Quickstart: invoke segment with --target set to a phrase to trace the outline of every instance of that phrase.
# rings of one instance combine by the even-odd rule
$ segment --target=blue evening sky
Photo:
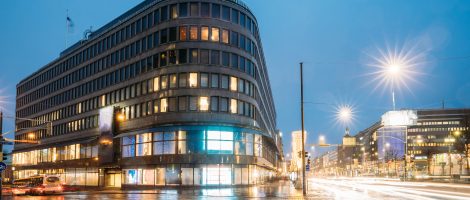
[[[417,0],[413,1],[401,0],[377,1],[353,0],[342,1],[334,0],[308,0],[296,1],[274,0],[245,0],[257,17],[277,111],[278,128],[284,133],[284,148],[286,153],[290,153],[290,132],[300,129],[300,99],[299,62],[304,61],[305,101],[310,103],[305,104],[305,121],[309,143],[317,142],[318,135],[325,135],[329,143],[339,143],[346,127],[335,120],[335,105],[344,104],[354,105],[354,121],[348,125],[354,134],[379,120],[381,115],[392,108],[390,89],[377,80],[372,80],[378,76],[368,75],[376,70],[371,64],[375,63],[372,56],[377,56],[380,49],[401,49],[419,64],[412,69],[419,72],[406,81],[408,89],[402,86],[396,92],[397,108],[440,108],[444,98],[446,107],[470,107],[470,2],[453,0],[442,1],[434,0]],[[67,7],[75,25],[73,33],[68,35],[69,45],[82,38],[83,31],[91,26],[95,30],[139,3],[138,0],[45,0],[41,1],[12,1],[4,2],[0,14],[0,23],[2,27],[0,34],[0,95],[5,96],[7,103],[2,105],[7,115],[14,115],[15,86],[22,79],[59,56],[65,45],[66,32],[65,19]],[[14,130],[13,120],[5,119],[4,131]]]

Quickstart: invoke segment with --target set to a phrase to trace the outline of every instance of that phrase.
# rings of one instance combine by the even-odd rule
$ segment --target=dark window
[[[226,75],[221,75],[221,88],[224,89],[228,89],[229,83],[229,77]]]
[[[231,67],[234,68],[238,68],[238,55],[236,54],[231,54]]]
[[[177,29],[176,27],[172,27],[170,28],[169,29],[169,33],[170,31],[169,36],[169,42],[173,42],[176,41],[177,37]]]
[[[168,20],[168,6],[165,6],[161,8],[161,21],[165,21]]]
[[[223,6],[222,9],[222,19],[228,21],[230,21],[230,8],[226,6]]]
[[[199,7],[198,3],[190,3],[190,15],[193,16],[199,16]]]
[[[187,87],[187,79],[188,81],[187,73],[180,73],[179,76],[179,87],[182,88]]]
[[[168,29],[163,29],[165,30],[161,30],[160,33],[160,44],[163,44],[167,42],[168,38]]]
[[[231,16],[232,23],[238,24],[239,20],[239,16],[238,12],[239,14],[238,10],[232,9],[232,18]]]
[[[211,96],[210,103],[211,107],[211,111],[215,111],[214,112],[218,111],[218,97],[214,96],[212,98]]]
[[[231,45],[236,46],[238,46],[238,33],[233,31],[232,30],[230,38],[231,40]]]
[[[220,64],[219,59],[220,61],[220,55],[219,51],[213,50],[211,52],[211,64],[215,65],[219,65]]]
[[[211,87],[214,88],[218,88],[219,86],[219,75],[217,74],[211,74]]]
[[[209,3],[201,3],[201,17],[210,17],[210,10]]]
[[[209,50],[200,50],[200,63],[203,64],[209,64]]]
[[[198,50],[196,49],[191,49],[190,51],[189,62],[195,64],[199,63],[198,62]]]
[[[212,4],[212,11],[211,9],[212,13],[212,18],[220,18],[220,5],[218,4]]]
[[[154,11],[154,20],[153,20],[155,25],[159,23],[160,21],[160,13],[158,9]]]
[[[180,3],[179,6],[179,16],[182,17],[186,17],[188,14],[188,3]]]
[[[227,112],[228,110],[228,98],[221,97],[220,100],[220,111],[223,112]]]
[[[225,66],[229,66],[229,53],[227,52],[223,52],[222,55],[222,65]]]
[[[245,49],[246,47],[246,45],[245,36],[240,34],[240,37],[239,46],[241,49]]]
[[[183,64],[187,63],[187,49],[180,49],[178,53],[179,58],[178,61],[179,59],[179,64]]]
[[[240,24],[241,26],[245,26],[245,14],[244,14],[240,12]]]
[[[241,56],[240,57],[240,61],[239,66],[240,64],[240,69],[241,71],[245,71],[245,58]]]
[[[187,109],[187,96],[180,96],[182,97],[178,97],[178,102],[179,106],[178,106],[179,111],[186,111]]]
[[[169,103],[168,110],[169,108],[169,112],[173,112],[177,111],[177,103],[176,105],[177,101],[175,100],[178,100],[174,97],[170,98],[168,98]]]
[[[176,64],[176,51],[174,50],[170,50],[169,53],[168,58],[169,56],[169,64]]]
[[[161,54],[160,52],[160,67],[166,66],[167,64],[167,56],[166,52],[162,52]]]
[[[157,47],[159,44],[159,32],[155,32],[154,35],[153,39],[153,43],[154,45],[152,46]]]

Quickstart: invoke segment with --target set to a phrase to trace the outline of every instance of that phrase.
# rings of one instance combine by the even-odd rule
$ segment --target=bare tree
[[[459,153],[463,153],[464,154],[463,158],[466,162],[467,174],[468,176],[470,173],[470,164],[468,161],[468,157],[470,149],[469,150],[470,138],[470,131],[468,127],[470,126],[470,114],[466,114],[463,120],[464,127],[464,131],[455,131],[451,133],[456,140],[454,146],[455,150]]]

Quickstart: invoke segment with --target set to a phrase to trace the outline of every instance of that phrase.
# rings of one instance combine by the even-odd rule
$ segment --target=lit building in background
[[[23,80],[17,85],[16,116],[20,118],[32,118],[40,121],[16,120],[16,139],[40,140],[40,144],[16,144],[13,153],[13,163],[16,177],[21,178],[36,174],[58,174],[66,185],[101,187],[146,187],[184,185],[206,186],[257,184],[273,178],[282,166],[282,139],[276,128],[276,114],[256,18],[247,6],[240,1],[224,0],[188,1],[171,1],[147,0],[90,34],[61,53],[59,57]],[[52,121],[52,129],[44,129],[43,121]]]
[[[298,156],[302,150],[302,131],[294,131],[291,133],[292,143],[292,152],[291,167],[291,171],[296,171],[302,167],[302,158]],[[304,142],[306,143],[307,133],[305,130],[304,138]]]

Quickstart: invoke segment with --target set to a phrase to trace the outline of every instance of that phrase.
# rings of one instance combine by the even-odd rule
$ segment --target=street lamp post
[[[301,144],[302,152],[302,187],[303,195],[306,195],[306,182],[305,177],[306,179],[305,172],[305,157],[304,136],[305,132],[304,123],[304,105],[303,86],[303,64],[304,63],[300,62],[300,72],[301,90],[301,132],[301,137],[302,146]]]

